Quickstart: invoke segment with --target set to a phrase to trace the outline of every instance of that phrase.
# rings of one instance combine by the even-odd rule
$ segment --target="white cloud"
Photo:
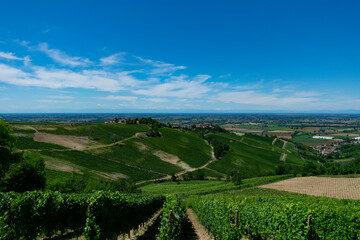
[[[143,100],[146,100],[144,101],[157,102],[155,103],[167,102],[168,100],[169,99],[161,98],[147,98]]]
[[[161,61],[155,61],[150,59],[146,59],[136,56],[134,57],[139,60],[143,63],[149,65],[153,67],[150,71],[149,73],[153,75],[172,75],[175,71],[180,70],[186,69],[186,67],[184,66],[176,66],[173,64],[166,63]]]
[[[262,88],[264,84],[264,79],[260,79],[259,81],[253,84],[249,85],[235,86],[236,89],[241,90],[249,90]]]
[[[292,105],[310,103],[315,101],[318,99],[307,97],[302,97],[292,96],[280,97],[274,94],[267,94],[254,91],[241,91],[239,92],[223,92],[218,94],[215,99],[222,102],[230,102],[240,104],[250,104],[266,106],[288,106]]]
[[[0,64],[0,82],[22,86],[42,87],[55,89],[68,88],[73,88],[94,89],[103,91],[114,92],[127,89],[129,87],[134,87],[138,85],[144,85],[145,82],[136,79],[127,72],[114,74],[109,72],[92,70],[84,70],[79,72],[75,72],[71,70],[57,69],[47,69],[43,67],[31,67],[32,73],[26,72],[19,69],[4,64]]]
[[[72,99],[75,97],[69,96],[59,95],[57,96],[48,96],[48,98],[57,99]]]
[[[171,77],[167,82],[155,85],[150,87],[146,89],[142,89],[133,91],[134,93],[148,96],[165,97],[191,98],[197,98],[202,97],[211,90],[211,89],[202,83],[211,77],[208,75],[198,75],[191,80],[187,80],[187,76],[182,75],[177,77]]]
[[[88,58],[76,57],[72,57],[61,51],[56,49],[50,49],[47,43],[40,43],[38,47],[38,50],[44,53],[55,61],[62,65],[67,66],[73,67],[84,66],[88,65],[92,63]]]
[[[299,97],[313,97],[322,95],[323,94],[318,92],[312,91],[297,91],[296,93],[295,91],[293,95]]]
[[[110,95],[108,96],[100,99],[111,100],[116,100],[131,101],[136,101],[138,98],[135,96],[118,96]]]
[[[119,52],[119,53],[114,54],[110,56],[101,58],[100,59],[102,65],[111,65],[120,63],[124,60],[124,56],[127,54],[123,52]]]
[[[62,100],[46,99],[41,99],[43,100],[39,100],[38,102],[47,103],[70,103],[73,101],[69,100]]]
[[[0,58],[4,58],[10,60],[25,60],[22,58],[18,58],[20,57],[15,56],[15,54],[10,52],[0,52]]]
[[[29,56],[26,56],[22,58],[18,57],[13,53],[9,52],[0,52],[0,58],[6,59],[9,60],[19,60],[23,61],[25,66],[27,66],[30,64],[30,60],[31,61]]]
[[[231,77],[231,75],[229,72],[228,74],[224,74],[219,76],[218,78],[220,79],[229,78]]]

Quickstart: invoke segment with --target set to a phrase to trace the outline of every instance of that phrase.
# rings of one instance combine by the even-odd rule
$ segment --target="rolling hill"
[[[163,179],[170,179],[172,173],[180,176],[189,172],[196,174],[200,173],[208,178],[224,178],[231,170],[237,170],[243,173],[248,177],[267,175],[273,173],[278,165],[282,163],[291,166],[301,166],[304,162],[299,155],[294,144],[279,139],[269,138],[253,135],[240,136],[230,133],[212,133],[217,140],[230,146],[230,150],[220,159],[215,158],[210,145],[203,138],[201,134],[193,131],[187,131],[165,127],[159,129],[161,137],[148,137],[146,134],[149,129],[148,125],[138,124],[133,125],[121,124],[11,124],[18,138],[16,148],[26,151],[31,150],[40,152],[46,160],[46,168],[48,181],[74,175],[98,179],[109,179],[126,178],[140,183],[148,180]]]

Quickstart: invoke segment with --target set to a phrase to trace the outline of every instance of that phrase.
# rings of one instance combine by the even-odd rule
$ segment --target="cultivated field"
[[[360,178],[341,178],[319,177],[299,177],[261,186],[261,188],[265,188],[298,193],[311,195],[316,196],[321,196],[334,198],[345,199],[360,199]]]

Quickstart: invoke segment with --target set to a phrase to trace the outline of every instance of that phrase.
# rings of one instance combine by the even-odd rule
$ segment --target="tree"
[[[13,130],[8,123],[7,123],[2,119],[0,119],[0,147],[3,148],[7,148],[11,151],[15,145],[15,143],[17,138],[14,134],[13,136]]]
[[[14,153],[13,149],[15,145],[16,136],[12,135],[13,131],[8,123],[0,119],[0,191],[13,191],[22,192],[37,189],[44,189],[46,181],[45,176],[45,166],[44,161],[40,154],[28,152],[26,154],[18,153]]]
[[[175,182],[179,179],[178,178],[174,173],[171,175],[171,179],[174,183]]]
[[[28,152],[24,155],[23,159],[19,163],[11,164],[8,170],[5,174],[2,180],[2,191],[11,191],[22,192],[34,190],[39,189],[44,189],[46,183],[45,172],[45,167],[44,160],[39,153]]]

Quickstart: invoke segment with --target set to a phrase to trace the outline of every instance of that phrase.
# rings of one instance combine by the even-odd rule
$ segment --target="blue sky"
[[[360,18],[358,14],[360,2],[356,1],[168,1],[133,0],[129,1],[14,1],[1,2],[0,27],[0,113],[37,112],[266,112],[360,112]]]

